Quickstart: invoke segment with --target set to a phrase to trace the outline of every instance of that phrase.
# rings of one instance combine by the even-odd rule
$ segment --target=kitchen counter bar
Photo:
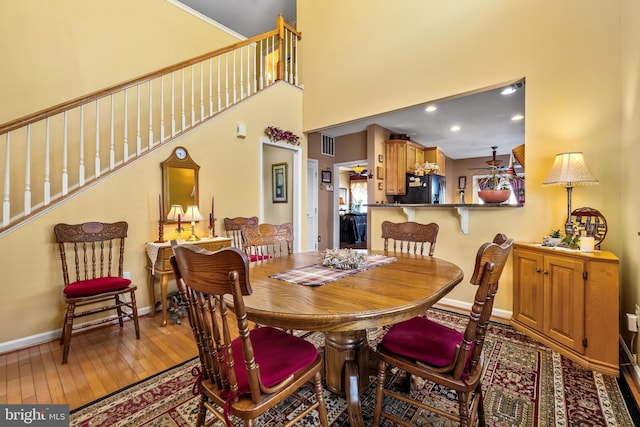
[[[460,221],[460,234],[468,234],[468,217],[470,209],[493,209],[516,208],[520,208],[525,205],[520,204],[516,205],[508,204],[499,204],[495,203],[487,204],[411,204],[389,203],[364,204],[367,208],[401,208],[405,213],[407,215],[408,221],[415,221],[415,209],[450,209],[452,208],[456,210]]]

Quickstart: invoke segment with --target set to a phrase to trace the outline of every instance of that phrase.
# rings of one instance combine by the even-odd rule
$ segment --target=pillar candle
[[[164,218],[163,212],[162,199],[160,194],[159,197],[159,217],[161,222]]]
[[[181,228],[181,216],[182,215],[178,214],[177,222],[178,226],[178,230],[182,229]]]
[[[583,252],[593,252],[594,250],[594,237],[591,237],[584,236],[580,237],[580,251]]]
[[[212,197],[211,214],[211,221],[212,221],[211,225],[213,225],[213,220],[215,219],[214,210],[214,197]]]

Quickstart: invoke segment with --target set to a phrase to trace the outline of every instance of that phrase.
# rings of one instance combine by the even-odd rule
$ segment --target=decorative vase
[[[478,195],[481,200],[485,203],[502,203],[509,199],[511,194],[511,190],[508,189],[504,190],[484,190],[478,191]]]

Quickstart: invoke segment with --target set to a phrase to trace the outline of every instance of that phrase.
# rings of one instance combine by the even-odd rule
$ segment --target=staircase
[[[3,180],[0,237],[49,210],[125,166],[142,158],[154,150],[215,117],[219,114],[279,81],[283,81],[298,86],[297,44],[302,35],[285,22],[281,14],[277,19],[275,30],[260,35],[99,91],[63,103],[0,125],[0,144],[4,141],[4,150],[0,147],[0,173]]]

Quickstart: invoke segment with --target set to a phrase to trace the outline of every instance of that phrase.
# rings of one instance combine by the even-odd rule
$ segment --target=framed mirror
[[[181,205],[184,212],[189,205],[198,205],[199,184],[198,175],[200,166],[193,161],[187,151],[184,147],[176,147],[169,158],[162,162],[161,161],[163,202],[165,215],[169,212],[172,205]]]

